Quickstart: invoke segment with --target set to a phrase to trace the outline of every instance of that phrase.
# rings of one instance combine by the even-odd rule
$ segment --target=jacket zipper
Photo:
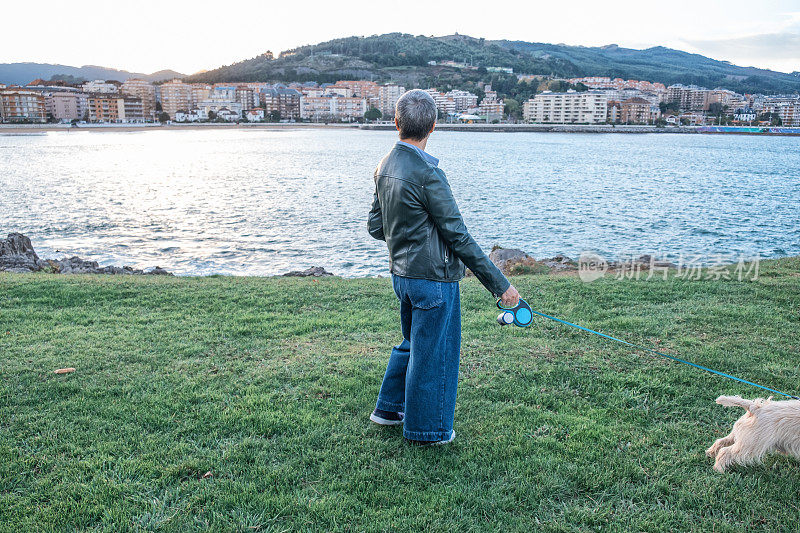
[[[445,247],[445,258],[444,256],[445,262],[444,268],[445,272],[445,278],[449,280],[448,264],[448,260],[449,256],[447,247],[446,249]]]

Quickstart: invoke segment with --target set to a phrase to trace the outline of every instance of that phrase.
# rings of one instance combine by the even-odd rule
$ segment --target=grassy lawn
[[[382,428],[368,422],[391,345],[399,341],[398,307],[388,279],[180,278],[0,274],[0,531],[62,530],[427,531],[800,531],[800,462],[773,455],[764,464],[717,475],[703,452],[743,412],[713,403],[720,393],[757,397],[760,391],[540,319],[527,329],[497,327],[492,299],[473,278],[462,284],[464,329],[455,443],[449,447],[421,448],[405,444],[399,428]],[[800,258],[764,263],[757,282],[667,280],[582,282],[573,277],[527,276],[513,280],[523,295],[538,310],[789,392],[800,393]],[[73,374],[53,374],[60,367],[76,367]]]

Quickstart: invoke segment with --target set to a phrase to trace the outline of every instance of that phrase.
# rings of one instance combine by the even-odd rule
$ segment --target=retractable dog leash
[[[505,308],[497,300],[497,307],[502,310],[496,321],[502,325],[514,325],[520,327],[527,327],[532,323],[534,315],[542,317],[576,329],[580,330],[623,344],[632,348],[655,354],[673,361],[742,383],[793,399],[800,399],[800,397],[789,394],[719,371],[643,346],[632,343],[546,314],[531,309],[525,300],[520,298],[519,303],[514,308]]]

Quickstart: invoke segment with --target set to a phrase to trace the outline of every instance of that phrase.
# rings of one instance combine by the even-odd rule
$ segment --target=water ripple
[[[287,131],[216,130],[212,131],[82,132],[0,137],[0,230],[28,233],[41,256],[79,255],[106,264],[128,264],[139,268],[159,265],[181,274],[232,274],[269,275],[318,264],[346,276],[387,274],[386,246],[368,236],[365,221],[373,193],[372,171],[396,139],[392,132],[299,130]],[[704,255],[747,253],[770,257],[800,254],[798,195],[800,188],[800,158],[796,139],[737,136],[436,132],[428,149],[440,159],[469,227],[482,246],[503,245],[520,247],[540,258],[561,253],[574,256],[591,248],[612,257],[629,253]]]

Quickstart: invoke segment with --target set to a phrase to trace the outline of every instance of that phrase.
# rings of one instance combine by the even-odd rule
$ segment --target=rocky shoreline
[[[97,274],[120,275],[160,275],[173,276],[174,274],[158,266],[146,270],[138,269],[128,266],[101,266],[95,261],[86,260],[77,256],[67,257],[60,259],[41,259],[33,248],[30,238],[20,233],[9,233],[6,239],[0,241],[0,271],[19,273],[41,272],[59,274]],[[315,266],[305,270],[287,272],[282,276],[293,277],[325,277],[334,275],[321,267]]]
[[[543,274],[577,274],[581,268],[586,268],[590,260],[582,256],[577,260],[573,259],[562,254],[549,258],[538,260],[521,250],[517,249],[495,246],[489,255],[490,260],[506,275]],[[663,269],[676,268],[676,264],[666,261],[659,260],[649,255],[643,255],[636,259],[605,262],[602,266],[605,272],[613,273],[621,270],[646,271],[654,268]]]
[[[95,261],[86,260],[76,256],[59,259],[41,259],[36,253],[28,237],[20,233],[10,233],[5,240],[0,241],[0,271],[21,273],[42,271],[50,273],[67,274],[101,274],[124,275],[174,275],[158,266],[146,271],[128,266],[106,266],[102,267]]]
[[[155,275],[174,275],[159,266],[144,270],[126,266],[101,266],[95,261],[88,260],[75,256],[58,259],[41,259],[36,253],[28,237],[20,233],[10,233],[5,240],[0,240],[0,271],[21,273],[38,272],[61,274]],[[538,260],[520,249],[506,248],[495,246],[489,254],[489,259],[507,276],[531,274],[577,274],[585,261],[583,257],[577,260],[561,254],[548,258]],[[675,268],[674,264],[663,261],[659,261],[648,255],[644,255],[632,261],[618,262],[609,262],[603,265],[606,272],[612,272],[624,269],[648,270],[654,268]],[[327,277],[336,275],[319,266],[313,266],[305,270],[294,270],[281,275],[287,277]],[[473,275],[467,270],[467,276]]]

